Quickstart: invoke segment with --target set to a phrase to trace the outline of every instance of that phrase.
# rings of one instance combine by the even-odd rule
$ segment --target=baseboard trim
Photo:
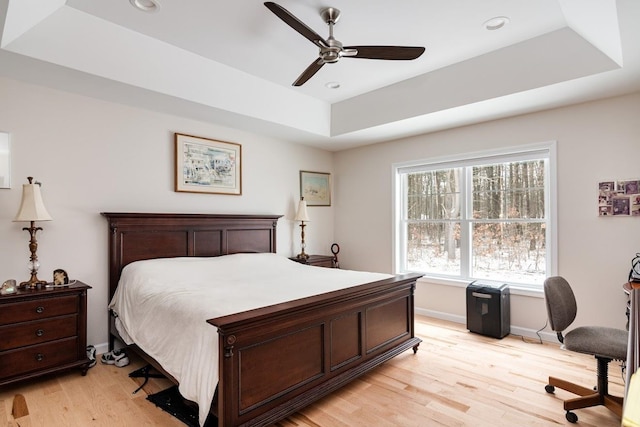
[[[103,354],[109,351],[108,348],[108,343],[104,342],[106,343],[103,343],[95,345],[94,346],[96,349],[96,354],[101,355],[99,354]]]
[[[558,343],[556,334],[552,332],[547,332],[510,325],[510,335],[520,336],[557,344]],[[442,320],[450,321],[455,323],[466,324],[466,317],[437,311],[419,308],[415,307],[415,313],[417,314]]]

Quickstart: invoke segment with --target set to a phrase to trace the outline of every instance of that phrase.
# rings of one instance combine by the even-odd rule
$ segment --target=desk
[[[640,363],[640,283],[636,282],[630,282],[623,285],[624,290],[629,293],[630,305],[629,332],[629,337],[627,354],[626,369],[625,396],[626,396],[630,382],[631,375],[637,371]]]

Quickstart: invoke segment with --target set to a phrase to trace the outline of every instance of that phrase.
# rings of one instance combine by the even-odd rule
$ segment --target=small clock
[[[66,285],[69,284],[69,280],[68,275],[66,271],[62,269],[56,269],[53,273],[53,285],[56,286]]]

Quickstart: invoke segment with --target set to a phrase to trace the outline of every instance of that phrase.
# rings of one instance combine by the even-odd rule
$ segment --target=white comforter
[[[117,315],[116,327],[127,344],[134,343],[159,362],[179,383],[179,391],[186,398],[198,403],[200,424],[204,425],[218,380],[218,337],[216,328],[205,322],[209,319],[392,277],[386,274],[313,267],[294,262],[281,255],[265,253],[261,254],[238,254],[212,258],[175,258],[140,261],[129,264],[123,269],[118,287],[109,306]]]

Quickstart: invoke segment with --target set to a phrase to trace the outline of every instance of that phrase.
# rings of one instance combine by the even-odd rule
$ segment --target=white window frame
[[[542,158],[548,159],[545,180],[548,184],[548,191],[545,191],[545,217],[547,221],[546,239],[547,244],[546,259],[547,277],[557,275],[557,196],[556,141],[546,142],[483,152],[466,153],[459,155],[397,163],[392,165],[393,228],[393,269],[398,274],[410,272],[403,268],[406,264],[406,254],[404,250],[406,239],[406,228],[402,217],[405,196],[402,181],[402,175],[408,172],[446,169],[464,166],[476,166],[513,161],[523,161]],[[426,274],[424,278],[431,282],[448,285],[465,286],[474,279],[470,277],[460,276],[443,276]],[[527,291],[542,292],[542,284],[519,284],[510,284],[512,289]],[[461,207],[465,209],[471,199],[471,194],[464,194],[461,201]],[[470,243],[467,235],[463,236],[467,243],[462,246],[461,250],[468,251]],[[463,273],[469,271],[463,268]]]

